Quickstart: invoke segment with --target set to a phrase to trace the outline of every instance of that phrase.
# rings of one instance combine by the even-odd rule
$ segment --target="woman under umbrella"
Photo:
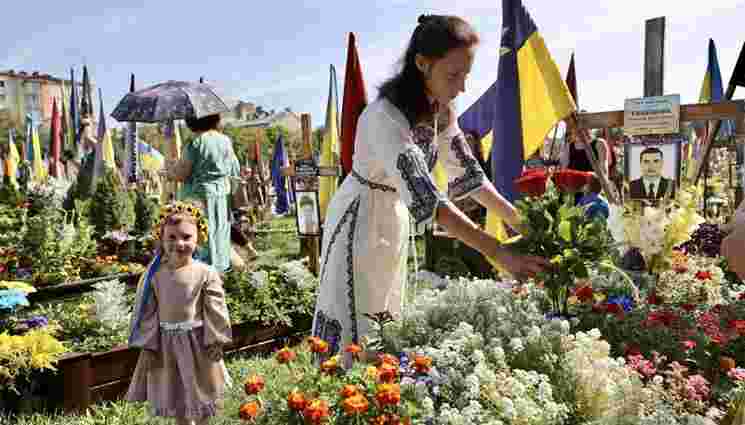
[[[234,152],[231,139],[217,130],[220,120],[218,113],[200,118],[187,117],[185,121],[190,130],[195,134],[195,138],[184,146],[181,160],[174,162],[169,161],[166,168],[168,178],[184,183],[179,194],[179,200],[190,200],[200,205],[209,221],[209,239],[206,250],[197,254],[222,273],[230,267],[231,253],[231,229],[229,217],[228,198],[231,194],[230,178],[239,176],[239,162]]]

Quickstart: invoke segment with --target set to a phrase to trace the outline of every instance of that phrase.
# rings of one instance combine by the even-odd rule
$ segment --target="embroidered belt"
[[[396,192],[396,189],[390,186],[378,183],[373,182],[366,179],[357,173],[356,170],[352,169],[351,173],[357,180],[359,182],[364,185],[369,187],[374,190],[380,190],[384,192]]]
[[[196,321],[192,321],[172,322],[160,322],[160,329],[166,331],[189,331],[203,326],[203,322],[200,320]]]

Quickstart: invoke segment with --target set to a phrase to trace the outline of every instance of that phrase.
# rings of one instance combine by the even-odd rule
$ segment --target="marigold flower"
[[[247,395],[254,395],[260,392],[264,388],[265,384],[264,379],[260,376],[256,375],[252,375],[245,381],[244,386],[245,391]]]
[[[414,366],[415,370],[419,373],[427,373],[431,370],[432,360],[430,357],[422,355],[416,355],[414,359]]]
[[[287,347],[280,349],[276,354],[276,360],[281,364],[285,364],[290,362],[296,358],[296,353]]]
[[[242,404],[239,409],[239,419],[246,421],[255,421],[259,415],[261,408],[259,402],[255,401],[251,401]]]
[[[377,390],[375,397],[377,401],[381,406],[390,405],[397,405],[400,401],[401,397],[400,390],[400,385],[396,384],[385,383],[378,385]]]
[[[326,353],[329,351],[329,347],[328,343],[320,338],[316,337],[311,337],[309,340],[311,347],[311,351],[315,353]]]
[[[393,365],[398,366],[400,362],[399,362],[398,358],[390,354],[379,354],[377,358],[378,362],[378,366],[383,365],[381,364],[387,363]]]
[[[320,368],[323,373],[331,374],[335,372],[337,370],[338,366],[338,356],[334,356],[329,359],[321,363]]]
[[[719,361],[720,370],[724,372],[727,372],[732,369],[736,367],[736,362],[733,358],[725,356],[720,356]]]
[[[389,383],[393,382],[396,378],[398,374],[398,366],[388,363],[382,363],[378,369],[378,378],[381,382],[385,382]]]
[[[346,346],[344,350],[346,353],[350,353],[356,359],[358,359],[360,351],[361,353],[362,351],[362,347],[356,344],[350,344]]]
[[[371,365],[366,368],[365,372],[365,376],[370,379],[376,379],[378,375],[378,371],[377,367]]]
[[[344,386],[340,392],[341,397],[344,398],[348,398],[356,395],[359,394],[359,388],[355,385],[354,385],[349,384]]]
[[[589,286],[582,286],[576,290],[574,295],[582,302],[586,302],[594,300],[593,299],[593,294],[594,296],[593,288]]]
[[[294,390],[288,395],[287,401],[289,409],[295,411],[303,411],[307,405],[307,401],[302,393],[298,391]]]
[[[321,423],[329,417],[329,405],[325,400],[317,399],[309,402],[306,406],[303,412],[303,416],[306,421],[314,425],[317,425]]]
[[[361,414],[367,412],[369,407],[369,403],[367,399],[361,394],[357,394],[345,399],[342,403],[342,407],[347,415],[354,415]]]

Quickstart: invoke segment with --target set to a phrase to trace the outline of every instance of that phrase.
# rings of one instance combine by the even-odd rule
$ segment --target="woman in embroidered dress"
[[[353,169],[331,201],[325,223],[320,276],[320,291],[316,306],[313,334],[330,342],[333,351],[368,334],[371,325],[365,315],[388,311],[397,316],[402,307],[402,290],[406,280],[406,265],[410,213],[418,227],[435,219],[453,235],[486,256],[497,260],[504,269],[518,276],[531,275],[548,266],[545,259],[514,254],[476,226],[449,201],[469,196],[487,208],[494,211],[512,227],[519,230],[519,218],[514,207],[499,194],[488,180],[469,148],[455,118],[452,101],[462,91],[473,60],[478,37],[470,25],[457,16],[421,16],[404,57],[402,71],[381,86],[379,98],[365,108],[359,119],[356,135]],[[430,173],[438,160],[443,164],[450,179],[447,196],[437,190]]]
[[[204,424],[215,414],[229,380],[222,357],[222,347],[231,341],[231,329],[220,275],[214,268],[191,258],[199,242],[205,242],[208,234],[208,226],[199,209],[191,204],[177,203],[165,207],[160,216],[160,221],[154,230],[155,237],[161,241],[162,256],[158,255],[148,269],[138,287],[129,345],[142,349],[126,399],[130,401],[149,401],[153,416],[174,417],[177,424]]]
[[[169,179],[185,182],[177,198],[181,200],[191,200],[200,205],[208,218],[210,229],[210,238],[204,252],[199,252],[199,257],[222,273],[230,267],[231,252],[230,225],[228,198],[231,194],[231,185],[230,178],[239,176],[239,163],[233,149],[232,142],[229,137],[217,131],[220,120],[219,115],[209,115],[199,119],[187,118],[186,123],[190,130],[195,133],[195,138],[183,148],[182,159],[174,163],[169,161],[167,167]]]

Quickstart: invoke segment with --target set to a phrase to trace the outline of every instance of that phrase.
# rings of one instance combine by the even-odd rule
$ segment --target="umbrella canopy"
[[[208,84],[176,81],[167,81],[126,95],[115,108],[111,116],[119,121],[142,122],[154,123],[191,117],[200,118],[229,111],[223,100],[219,98]]]

